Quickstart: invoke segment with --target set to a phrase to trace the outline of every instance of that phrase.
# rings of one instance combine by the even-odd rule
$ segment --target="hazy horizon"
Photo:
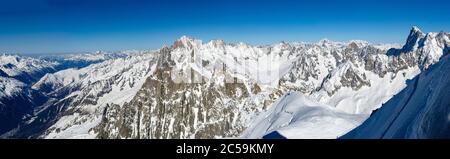
[[[410,1],[403,0],[391,1],[359,1],[351,0],[322,2],[306,0],[302,1],[284,0],[279,1],[263,0],[226,1],[220,0],[212,2],[204,0],[186,1],[175,0],[157,1],[129,0],[113,0],[109,1],[99,0],[70,0],[66,1],[44,0],[18,0],[13,2],[0,2],[0,53],[34,54],[38,53],[70,53],[102,51],[137,50],[153,50],[158,49],[165,45],[171,45],[175,40],[184,35],[198,39],[205,42],[213,39],[221,39],[228,43],[242,42],[254,45],[269,45],[283,41],[290,42],[316,42],[325,38],[335,41],[364,40],[373,43],[388,43],[403,44],[412,26],[417,26],[425,32],[450,31],[450,11],[446,7],[450,2],[438,0],[428,0],[425,6],[423,1],[414,0]]]

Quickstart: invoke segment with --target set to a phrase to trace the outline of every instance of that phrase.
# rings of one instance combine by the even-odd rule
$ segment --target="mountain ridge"
[[[429,33],[423,36],[418,27],[413,27],[403,47],[388,49],[391,45],[379,45],[357,40],[346,42],[334,42],[327,40],[322,40],[316,43],[287,43],[283,42],[264,46],[253,46],[243,43],[229,44],[221,40],[212,40],[204,43],[200,40],[184,36],[176,40],[172,46],[166,46],[156,51],[140,53],[109,60],[82,68],[62,71],[47,76],[36,83],[34,89],[45,92],[54,99],[46,104],[53,107],[44,107],[36,116],[53,111],[51,119],[46,122],[49,126],[42,129],[43,133],[35,134],[40,138],[211,138],[238,137],[258,115],[270,108],[274,102],[288,92],[297,91],[322,104],[350,114],[368,115],[405,87],[405,81],[412,78],[440,59],[449,45],[449,36],[445,33]],[[378,89],[386,91],[374,94],[373,99],[365,96]],[[39,121],[39,117],[26,123]],[[24,128],[34,126],[28,123]]]

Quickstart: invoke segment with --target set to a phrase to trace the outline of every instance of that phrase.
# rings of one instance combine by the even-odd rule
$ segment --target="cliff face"
[[[172,72],[183,71],[174,67],[174,62],[170,57],[171,49],[167,48],[161,50],[156,69],[152,75],[148,77],[143,85],[132,100],[122,106],[116,105],[110,105],[105,108],[105,113],[101,124],[95,130],[99,132],[99,138],[214,138],[226,136],[236,136],[243,128],[242,124],[238,122],[241,115],[240,107],[245,100],[249,95],[245,84],[236,82],[232,83],[226,83],[222,81],[214,81],[203,76],[198,72],[190,68],[190,81],[184,82],[177,82],[173,80]],[[213,73],[225,73],[219,71]],[[199,82],[191,82],[197,80]]]

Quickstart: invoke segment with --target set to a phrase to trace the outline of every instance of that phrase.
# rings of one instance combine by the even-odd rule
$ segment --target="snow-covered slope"
[[[56,71],[55,66],[59,63],[34,58],[15,55],[1,55],[0,58],[0,135],[7,131],[16,127],[20,123],[23,118],[31,113],[35,107],[43,103],[47,99],[40,92],[32,90],[29,85],[30,84],[38,80],[42,76],[47,73]]]
[[[230,44],[220,40],[214,40],[204,43],[200,40],[183,36],[172,45],[153,52],[126,52],[126,57],[114,58],[79,69],[69,69],[46,75],[33,85],[33,89],[44,93],[51,98],[34,112],[34,116],[28,118],[16,137],[25,137],[60,138],[207,138],[238,137],[247,128],[244,137],[259,138],[274,131],[293,138],[306,137],[311,138],[336,137],[355,127],[375,109],[406,87],[405,81],[412,78],[438,60],[449,49],[449,33],[424,33],[414,26],[404,46],[373,44],[359,40],[344,42],[335,42],[325,39],[315,43],[280,43],[263,46],[252,46],[244,43]],[[332,133],[314,133],[303,123],[316,123],[325,126],[335,120],[342,122],[344,126],[339,128],[331,127]],[[259,115],[269,108],[272,115],[270,120],[281,124],[272,124]],[[291,115],[283,113],[282,107],[289,107]],[[268,132],[250,131],[264,127]],[[291,122],[277,117],[295,119]],[[283,95],[289,92],[296,92],[289,96]],[[278,103],[272,104],[278,99],[283,97]],[[279,103],[292,103],[287,106]],[[308,104],[297,104],[304,101]],[[35,131],[37,126],[41,131]]]
[[[331,106],[321,104],[313,101],[301,93],[297,92],[290,92],[282,97],[276,102],[265,112],[260,114],[252,123],[247,130],[242,133],[242,138],[260,138],[266,136],[266,135],[276,131],[281,135],[288,138],[335,138],[346,133],[349,130],[359,125],[367,116],[363,114],[352,114],[344,112]]]
[[[25,87],[26,86],[24,83],[12,78],[4,77],[0,77],[0,90],[1,90],[0,94],[0,98],[11,98],[16,94],[21,92],[24,86]],[[1,100],[0,102],[1,104]]]
[[[29,57],[13,55],[0,55],[0,70],[1,74],[5,77],[11,77],[28,84],[38,80],[41,77],[47,73],[56,71],[55,66],[59,65],[57,62],[38,59]]]
[[[45,95],[46,91],[33,89],[32,85],[44,76],[47,77],[48,73],[53,73],[57,71],[73,67],[78,68],[107,59],[119,56],[119,54],[94,53],[96,54],[81,54],[59,55],[33,55],[23,56],[15,55],[4,55],[0,56],[0,116],[1,120],[0,131],[0,135],[14,128],[18,128],[21,123],[34,115],[34,111],[48,100],[50,99]]]
[[[36,91],[30,89],[28,85],[20,81],[13,78],[7,77],[0,77],[0,135],[16,127],[21,122],[23,118],[31,114],[34,108],[39,105],[44,103],[47,98],[40,93]]]
[[[318,132],[314,132],[315,128],[307,127],[308,119],[298,120],[295,115],[278,115],[286,111],[294,114],[305,109],[305,104],[299,103],[288,105],[277,103],[271,106],[281,110],[276,111],[274,110],[265,113],[276,114],[266,119],[267,114],[258,117],[249,129],[241,137],[257,138],[261,138],[275,131],[283,136],[290,138],[334,138],[341,134],[349,131],[361,123],[366,117],[406,87],[406,80],[413,78],[422,71],[426,70],[440,59],[444,54],[448,54],[450,45],[449,34],[444,32],[423,34],[417,27],[413,27],[405,45],[401,48],[394,48],[390,49],[386,52],[378,51],[371,46],[365,47],[359,47],[367,44],[361,42],[355,43],[350,43],[348,47],[340,54],[334,55],[335,59],[348,59],[341,62],[337,62],[336,67],[332,67],[327,75],[322,81],[319,87],[314,90],[309,92],[309,98],[322,104],[312,104],[315,105],[327,105],[332,109],[345,114],[358,116],[363,118],[353,118],[353,125],[343,123],[341,129],[329,134]],[[328,123],[327,117],[316,117],[315,122],[319,125]],[[268,129],[264,131],[253,131],[261,129]],[[316,66],[311,69],[321,68],[320,66]],[[288,121],[277,118],[288,118]],[[283,102],[289,102],[293,100],[280,101]],[[289,111],[281,109],[295,109]],[[330,110],[323,110],[324,114]],[[302,115],[308,116],[308,113],[303,113]],[[309,134],[314,134],[318,136],[309,136]],[[325,45],[328,41],[322,41]],[[276,124],[281,120],[281,124]],[[271,124],[273,127],[266,126]],[[340,121],[338,118],[334,121]]]
[[[394,55],[387,55],[388,50],[382,50],[383,46],[375,45],[362,41],[351,41],[346,43],[323,40],[317,43],[281,43],[268,46],[257,47],[244,44],[227,44],[219,40],[214,40],[207,43],[186,37],[181,37],[174,45],[163,50],[158,57],[158,72],[150,78],[141,90],[142,96],[134,99],[123,107],[115,106],[106,113],[104,122],[100,127],[101,138],[205,138],[238,136],[242,129],[251,126],[248,121],[255,121],[255,117],[284,93],[294,90],[309,95],[312,99],[329,106],[333,110],[352,116],[365,117],[406,86],[404,82],[418,74],[423,65],[418,58],[429,52],[422,51],[425,45],[421,45],[412,50],[405,51],[400,48],[393,48],[400,51]],[[185,73],[189,70],[193,70],[196,77],[200,82],[193,86],[181,85],[171,86],[172,80],[183,79],[191,80],[193,74]],[[229,77],[242,81],[240,86],[227,86],[227,82],[221,83]],[[237,89],[236,94],[222,95],[221,89]],[[332,137],[343,134],[359,124],[355,124],[344,128]],[[413,28],[408,40],[413,39],[414,34],[418,32]],[[355,123],[361,123],[363,118],[351,119]],[[437,45],[436,50],[443,50],[446,45]],[[418,38],[420,44],[432,39],[425,40]],[[168,72],[185,72],[180,74],[168,74]],[[158,89],[168,89],[160,93]],[[259,135],[248,135],[253,138]],[[215,111],[225,112],[220,114]]]
[[[343,138],[450,138],[450,63],[450,56],[445,56],[437,64],[433,65],[427,70],[408,82],[408,86],[383,105],[380,109],[375,112],[361,125],[342,137]]]
[[[128,56],[130,54],[135,53],[133,52],[127,51],[111,53],[107,52],[99,51],[97,51],[93,53],[76,53],[72,54],[58,55],[60,57],[64,60],[67,61],[102,61],[119,58]]]
[[[155,64],[152,61],[153,54],[147,53],[128,57],[109,60],[98,64],[94,64],[81,69],[70,69],[58,72],[54,74],[48,74],[33,86],[37,90],[45,89],[48,95],[57,99],[52,105],[59,107],[58,113],[54,117],[54,124],[44,132],[46,138],[91,138],[96,137],[88,131],[100,122],[104,108],[109,104],[117,104],[121,105],[134,97],[143,84],[147,76],[152,73],[151,71]],[[45,113],[45,110],[37,113]]]
[[[125,57],[128,55],[124,53],[111,53],[98,52],[94,53],[72,54],[50,55],[27,55],[29,56],[21,55],[8,55],[4,54],[0,56],[0,76],[5,77],[10,77],[20,81],[26,84],[33,84],[40,79],[40,78],[48,73],[53,73],[62,70],[70,68],[79,68],[84,67],[90,64],[100,62],[105,60],[117,58],[121,57]]]

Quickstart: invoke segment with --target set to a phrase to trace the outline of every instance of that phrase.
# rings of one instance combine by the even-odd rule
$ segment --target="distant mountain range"
[[[4,54],[0,59],[0,132],[2,138],[226,138],[230,137],[251,138],[267,138],[274,134],[284,138],[418,138],[449,137],[449,103],[446,99],[448,72],[446,63],[450,48],[450,34],[444,32],[424,34],[418,27],[413,27],[403,46],[388,44],[373,44],[363,41],[336,42],[324,39],[316,43],[280,43],[263,46],[252,46],[244,43],[230,44],[218,39],[204,43],[199,40],[184,36],[174,42],[173,46],[167,46],[155,51],[127,51],[116,53],[75,54],[47,57],[28,57]],[[414,102],[408,102],[411,96],[418,96]],[[409,80],[416,82],[413,89]]]

